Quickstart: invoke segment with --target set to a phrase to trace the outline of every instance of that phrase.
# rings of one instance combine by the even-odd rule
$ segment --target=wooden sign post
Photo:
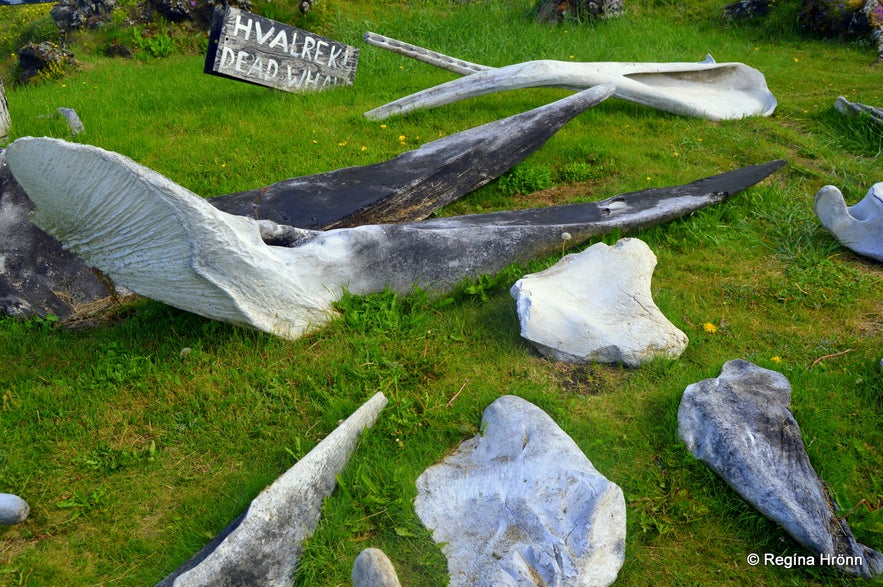
[[[358,58],[359,49],[235,8],[227,7],[214,13],[204,71],[206,73],[279,89],[290,92],[320,91],[332,87],[353,85]]]

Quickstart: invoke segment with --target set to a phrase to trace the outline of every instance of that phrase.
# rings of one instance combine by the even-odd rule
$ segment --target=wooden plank
[[[204,72],[210,74],[296,93],[300,92],[319,91],[333,87],[353,85],[360,49],[232,7],[223,10],[217,9],[214,14]]]

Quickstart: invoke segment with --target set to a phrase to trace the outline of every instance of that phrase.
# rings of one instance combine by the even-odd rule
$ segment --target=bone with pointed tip
[[[609,86],[599,86],[540,107],[435,140],[387,161],[371,165],[345,168],[319,174],[290,179],[254,190],[212,198],[209,202],[223,211],[272,221],[281,224],[313,229],[343,228],[367,224],[382,224],[425,219],[435,210],[488,183],[538,149],[569,120],[611,96],[614,90]]]
[[[771,115],[777,104],[761,72],[742,63],[717,63],[709,56],[701,63],[637,63],[619,62],[579,63],[548,60],[529,61],[495,69],[465,62],[373,33],[366,33],[365,40],[370,44],[430,63],[466,76],[405,97],[364,113],[368,119],[382,119],[421,109],[436,107],[468,98],[506,90],[546,86],[580,89],[606,84],[616,86],[615,97],[683,116],[706,118],[712,120],[735,119],[757,115]]]
[[[323,501],[336,487],[338,475],[343,471],[363,432],[374,424],[388,399],[379,391],[307,454],[253,500],[247,510],[191,559],[159,583],[156,587],[239,587],[243,586],[286,587],[291,585],[304,540],[312,534],[319,520]]]
[[[13,174],[35,204],[33,222],[119,284],[145,296],[206,317],[252,327],[293,339],[328,322],[334,315],[333,304],[347,290],[358,295],[390,289],[405,293],[415,286],[440,292],[470,277],[474,278],[560,248],[562,231],[572,235],[574,245],[617,228],[625,230],[666,221],[720,201],[766,177],[785,163],[780,161],[744,168],[672,188],[645,190],[594,203],[429,220],[422,222],[313,231],[227,214],[158,173],[116,153],[56,139],[25,137],[12,142],[5,154]],[[267,245],[264,239],[287,242],[288,246]]]
[[[883,263],[883,182],[874,185],[860,202],[848,207],[840,190],[832,185],[823,186],[816,194],[814,201],[815,212],[824,227],[836,237],[839,242],[858,254]]]

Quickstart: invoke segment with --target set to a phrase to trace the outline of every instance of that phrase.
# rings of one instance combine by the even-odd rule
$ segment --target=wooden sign
[[[358,58],[359,49],[235,8],[229,7],[223,10],[217,9],[214,14],[204,72],[210,74],[293,92],[319,91],[332,87],[353,85]]]

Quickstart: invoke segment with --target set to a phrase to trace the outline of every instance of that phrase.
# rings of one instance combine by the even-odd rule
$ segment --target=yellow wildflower
[[[713,323],[707,322],[702,325],[703,330],[707,333],[712,334],[716,332],[717,328]]]

